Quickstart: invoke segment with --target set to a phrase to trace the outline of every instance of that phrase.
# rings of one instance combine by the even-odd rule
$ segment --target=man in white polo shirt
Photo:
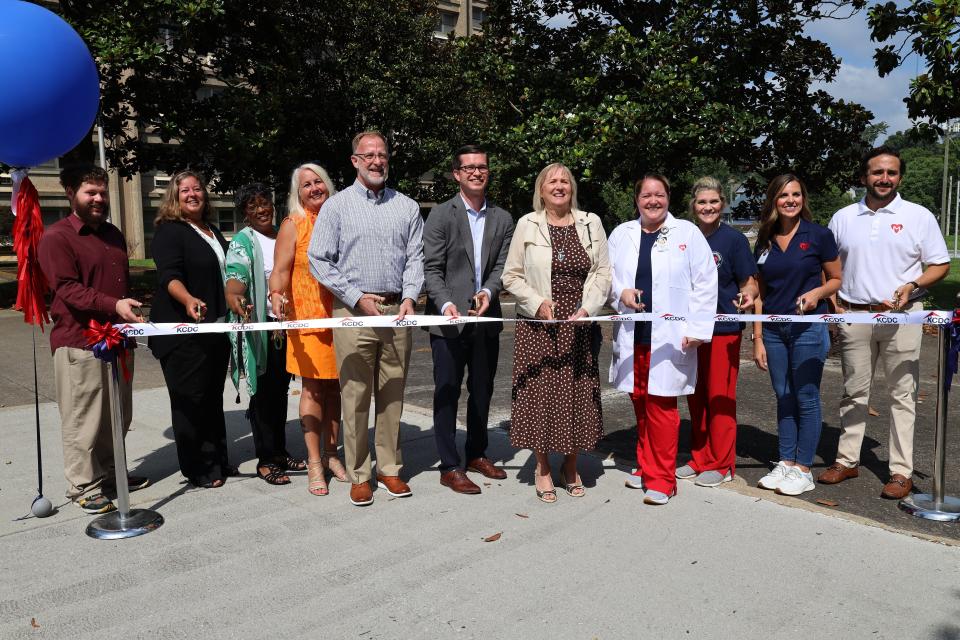
[[[837,241],[843,268],[843,280],[838,299],[838,311],[869,312],[922,310],[920,299],[927,288],[946,277],[951,264],[946,245],[934,215],[924,207],[902,199],[897,190],[907,166],[896,150],[883,146],[868,151],[860,162],[861,183],[867,188],[865,198],[836,212],[829,225]],[[877,359],[882,358],[890,400],[889,465],[890,478],[880,495],[896,500],[905,497],[912,489],[914,425],[922,329],[921,325],[895,325],[841,324],[839,328],[844,386],[840,409],[842,427],[836,461],[817,478],[820,483],[834,484],[859,475],[860,454],[868,411],[870,388]]]

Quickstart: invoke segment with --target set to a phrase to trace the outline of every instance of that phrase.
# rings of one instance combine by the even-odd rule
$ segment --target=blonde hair
[[[325,169],[317,164],[308,162],[300,165],[294,169],[292,173],[287,203],[287,212],[289,217],[296,218],[305,216],[305,211],[302,205],[299,194],[300,183],[300,174],[305,170],[310,170],[317,174],[326,186],[328,191],[328,198],[333,196],[337,192],[333,183]]]
[[[204,193],[204,207],[201,216],[203,221],[208,222],[213,214],[213,210],[210,204],[210,195],[205,181],[201,175],[191,170],[185,170],[173,175],[164,193],[161,203],[154,221],[155,226],[166,222],[175,221],[185,221],[179,202],[178,192],[181,181],[191,177],[197,180]]]
[[[566,166],[561,163],[552,163],[544,168],[537,176],[534,187],[533,200],[533,209],[537,212],[545,212],[545,207],[541,192],[542,187],[548,176],[556,170],[558,170],[565,174],[571,185],[571,197],[570,206],[572,212],[579,211],[577,196],[577,184],[570,170]]]
[[[695,203],[700,192],[705,191],[715,191],[719,196],[722,206],[726,206],[726,199],[720,181],[711,176],[705,176],[697,179],[691,190],[691,197],[689,203],[689,215],[693,220],[695,217]]]

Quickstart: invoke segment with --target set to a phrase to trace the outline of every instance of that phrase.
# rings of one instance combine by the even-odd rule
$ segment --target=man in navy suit
[[[431,210],[424,227],[424,264],[425,286],[428,294],[427,313],[457,317],[464,315],[502,317],[499,301],[502,273],[514,227],[511,215],[485,198],[490,172],[487,153],[479,146],[469,145],[458,149],[452,160],[453,176],[461,188],[455,196]],[[486,457],[488,414],[498,357],[501,322],[482,322],[429,327],[434,369],[434,429],[440,460],[441,483],[459,493],[478,494],[482,491],[464,472],[455,440],[457,409],[465,367],[468,371],[467,437],[465,451],[466,469],[494,479],[503,479],[507,475]]]

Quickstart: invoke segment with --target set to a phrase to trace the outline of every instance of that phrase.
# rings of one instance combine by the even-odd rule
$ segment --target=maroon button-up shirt
[[[118,300],[127,296],[129,271],[125,239],[119,229],[107,222],[102,222],[96,230],[88,226],[72,213],[66,218],[55,223],[45,230],[39,245],[39,262],[54,294],[50,312],[54,322],[50,337],[51,351],[64,347],[84,348],[87,344],[83,333],[90,320],[119,322],[115,308]]]

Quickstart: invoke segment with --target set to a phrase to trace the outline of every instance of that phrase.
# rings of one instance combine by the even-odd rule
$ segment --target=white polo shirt
[[[922,273],[924,265],[949,263],[950,259],[944,239],[934,215],[923,206],[904,200],[898,194],[890,204],[875,211],[870,210],[863,200],[839,210],[833,217],[828,226],[836,239],[842,264],[842,284],[839,294],[842,299],[852,303],[869,304],[892,299],[895,289],[904,283],[917,280]]]

